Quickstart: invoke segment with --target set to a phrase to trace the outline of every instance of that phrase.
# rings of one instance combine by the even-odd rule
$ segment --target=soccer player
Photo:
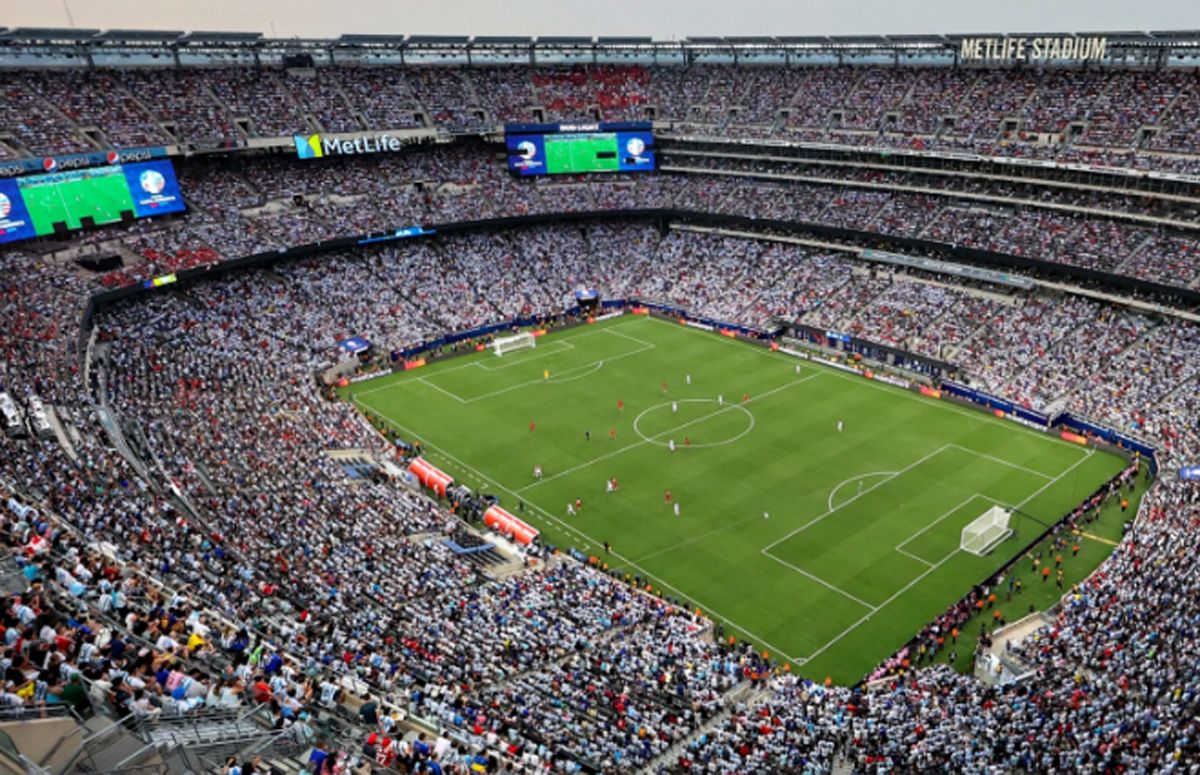
[[[544,370],[543,374],[543,378],[545,379],[549,379],[550,374],[548,370]]]
[[[671,491],[668,489],[664,491],[664,502],[668,504],[672,502],[673,498]]]
[[[606,481],[606,492],[611,493],[615,491],[614,480],[611,478]]]
[[[535,479],[540,481],[543,477],[543,471],[541,465],[535,465],[533,469],[533,474]]]
[[[673,401],[672,404],[672,412],[676,414],[678,410],[678,406],[677,402]]]
[[[769,513],[768,511],[764,511],[763,514],[763,518],[765,519],[769,519]]]
[[[742,401],[743,403],[748,402],[750,397],[749,396],[748,392],[745,392],[742,397]]]
[[[590,441],[590,429],[586,430],[585,431],[585,441]]]
[[[798,377],[801,373],[801,368],[800,364],[797,363],[795,366],[795,373]]]
[[[842,420],[839,420],[837,424],[837,432],[839,433],[843,432],[844,425]]]
[[[690,447],[691,445],[690,437],[689,436],[685,436],[684,441],[684,446],[686,447]]]
[[[566,509],[567,516],[576,516],[576,511],[572,503],[568,502]]]
[[[680,515],[680,505],[677,501],[673,505],[674,516],[679,517]]]
[[[624,403],[622,399],[618,399],[617,403],[617,407],[619,411],[623,411],[624,407]]]
[[[723,406],[724,401],[723,400],[723,395],[719,394],[717,398],[717,402],[719,406]]]
[[[692,381],[690,373],[689,372],[687,375],[686,373],[686,383],[689,387],[692,383]]]
[[[667,381],[663,380],[661,384],[661,390],[665,393],[668,389],[668,385]]]
[[[529,424],[529,429],[531,433],[535,432],[536,424],[532,420]]]
[[[615,440],[617,436],[617,432],[615,427],[611,427],[609,433],[610,439],[611,439]]]
[[[669,451],[673,453],[676,449],[676,445],[673,439],[669,439],[668,445]]]
[[[582,507],[582,502],[581,498],[576,498],[574,505],[576,510],[577,511],[581,511]]]

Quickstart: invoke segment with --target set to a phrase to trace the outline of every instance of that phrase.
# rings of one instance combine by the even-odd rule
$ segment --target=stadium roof
[[[939,57],[946,63],[957,62],[960,43],[967,38],[1106,37],[1113,62],[1126,62],[1132,52],[1145,64],[1163,64],[1168,51],[1180,57],[1200,57],[1200,30],[1159,31],[1053,32],[861,35],[837,36],[814,35],[740,36],[703,36],[667,40],[641,36],[543,36],[407,35],[394,33],[353,33],[330,39],[268,39],[258,32],[146,30],[114,29],[110,30],[24,27],[13,29],[0,28],[0,39],[18,54],[23,45],[42,51],[48,46],[72,47],[72,56],[94,46],[98,55],[121,44],[136,45],[143,53],[161,45],[164,51],[183,49],[198,51],[210,47],[224,50],[241,48],[259,53],[276,52],[291,46],[301,49],[427,50],[449,58],[461,53],[463,62],[470,62],[470,49],[527,49],[535,63],[540,52],[589,50],[597,58],[609,51],[616,57],[629,56],[634,47],[656,55],[660,52],[674,58],[693,50],[702,55],[716,51],[737,56],[740,49],[761,56],[764,51],[786,57],[829,57],[851,62],[859,55],[877,56],[880,51],[890,51],[897,59],[908,53]]]
[[[412,35],[407,38],[407,45],[446,45],[450,46],[459,45],[465,45],[469,43],[471,37],[464,35]]]
[[[109,30],[93,36],[95,40],[117,42],[173,42],[184,36],[184,31],[140,30]]]
[[[0,40],[28,42],[41,41],[84,41],[97,35],[100,31],[96,29],[52,28],[26,28],[22,27],[7,31],[0,35]]]
[[[189,43],[239,43],[248,44],[259,40],[263,37],[262,33],[254,32],[231,32],[209,31],[193,31],[180,38],[180,42]]]
[[[598,37],[597,42],[601,45],[645,45],[654,42],[651,37],[638,37],[628,36],[624,37],[620,36],[614,37],[611,36],[607,37]]]
[[[402,45],[407,37],[402,34],[344,34],[333,42],[343,45],[384,45],[391,46]]]
[[[501,36],[477,36],[472,38],[470,46],[520,45],[527,46],[533,44],[533,38],[529,37]]]
[[[561,45],[591,45],[594,39],[589,37],[553,36],[540,36],[536,39],[539,44]]]

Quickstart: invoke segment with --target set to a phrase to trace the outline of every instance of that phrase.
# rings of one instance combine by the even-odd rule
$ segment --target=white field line
[[[568,381],[569,377],[556,380],[555,376],[551,375],[549,379],[535,379],[520,383],[467,399],[460,399],[465,403],[473,403],[495,397],[523,388],[538,384],[553,384]],[[643,353],[655,348],[655,344],[649,346],[619,354],[614,356],[583,364],[564,370],[559,376],[576,372],[581,372],[587,369],[597,370],[605,364]]]
[[[979,411],[970,409],[945,401],[929,399],[903,388],[879,383],[810,361],[803,361],[811,367],[830,374],[835,377],[913,400],[981,422],[992,424],[1000,424],[1009,429],[1031,435],[1055,446],[1079,449],[1078,446],[1014,422],[1008,422]],[[697,335],[710,336],[715,340],[735,346],[745,345],[749,350],[777,360],[781,359],[793,364],[797,362],[795,356],[758,347],[721,336],[714,336],[705,331],[688,326],[675,325],[676,329]]]
[[[952,446],[947,444],[927,454],[862,491],[846,501],[817,516],[764,547],[760,552],[769,555],[771,549],[780,544],[785,542],[797,534],[820,522],[839,510],[876,489],[929,460]]]
[[[726,615],[701,601],[693,594],[685,593],[619,553],[610,549],[610,554],[629,566],[639,571],[643,577],[654,580],[663,588],[670,590],[683,600],[693,602],[706,612],[716,616],[745,633],[789,661],[796,662],[795,658],[755,633],[738,624],[737,619]],[[480,484],[509,494],[520,499],[518,493],[485,476],[480,472],[444,450],[431,443],[426,443],[424,447],[435,451],[441,456],[453,462],[466,473],[475,477]],[[546,519],[558,525],[566,531],[574,534],[585,541],[583,549],[587,550],[593,546],[600,552],[603,543],[530,501],[529,505]],[[403,433],[416,437],[413,431],[385,416],[384,420]],[[369,409],[366,405],[354,399],[359,405]]]
[[[866,608],[872,612],[876,610],[875,606],[861,599],[816,575],[806,571],[791,563],[771,554],[765,554],[767,556],[797,573],[821,585]]]
[[[935,570],[962,550],[955,549],[905,585],[877,607],[876,611],[885,607],[901,596]],[[1033,493],[1018,504],[1013,509],[1019,509],[1059,481],[1095,453],[1095,449],[1089,449],[1086,455],[1078,460],[1055,477],[1044,484]],[[798,664],[803,664],[815,658],[834,645],[870,618],[872,614],[868,614],[852,624],[816,651],[801,660]]]
[[[897,547],[895,551],[913,560],[923,564],[930,568],[934,567],[934,564],[906,550]]]
[[[522,365],[539,357],[549,355],[553,355],[560,351],[574,350],[576,346],[566,339],[561,340],[553,340],[541,347],[535,346],[527,351],[527,357],[510,357],[498,356],[500,360],[487,361],[475,360],[470,365],[488,372],[496,372]],[[447,370],[441,373],[448,373],[452,370]]]
[[[468,403],[468,400],[462,398],[456,394],[441,387],[435,383],[426,379],[422,376],[417,378],[417,381],[463,404]]]
[[[555,340],[545,347],[548,347],[558,344],[568,344],[570,340],[609,332],[618,327],[630,325],[644,319],[639,316],[629,316],[629,320],[623,320],[609,325],[602,329],[577,332],[570,331],[553,335]],[[409,380],[399,379],[386,385],[360,391],[354,391],[355,396],[364,396],[391,389],[398,385],[405,383]],[[483,367],[475,361],[440,370],[436,374],[447,374],[469,369],[497,370]],[[382,375],[375,379],[385,379],[393,375]],[[366,385],[376,380],[372,379],[365,382]],[[518,364],[525,361],[517,361]]]
[[[1044,479],[1048,479],[1052,478],[1051,476],[1039,471],[984,453],[956,444],[952,444],[953,447],[960,450],[1002,465],[1034,475]]]
[[[634,342],[645,347],[654,347],[655,345],[627,334],[614,328],[607,328],[602,330],[602,331]]]
[[[982,499],[996,505],[1012,508],[1012,507],[979,493],[975,493],[968,497],[961,503],[955,506],[936,519],[915,532],[895,547],[898,550],[929,530],[957,511],[963,508],[976,499]]]
[[[748,402],[732,403],[675,427],[667,429],[655,435],[643,437],[639,440],[593,459],[567,469],[515,490],[518,493],[523,493],[554,480],[586,468],[594,464],[621,454],[627,451],[653,442],[657,439],[680,431],[725,412],[742,407],[747,403],[752,403],[796,385],[818,377],[820,373],[792,381],[750,398]]]
[[[827,502],[827,509],[831,510],[834,508],[833,501],[835,494],[845,485],[856,481],[874,476],[893,476],[898,472],[892,471],[880,471],[876,472],[869,472],[845,479],[831,490]],[[858,493],[853,498],[862,493]]]

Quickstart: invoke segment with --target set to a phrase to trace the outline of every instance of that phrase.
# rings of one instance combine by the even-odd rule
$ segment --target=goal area
[[[1012,512],[995,505],[962,529],[960,547],[964,551],[981,557],[990,552],[1013,532],[1009,525]]]
[[[509,336],[497,338],[490,345],[495,355],[501,356],[514,350],[536,347],[536,338],[531,332],[526,332]]]

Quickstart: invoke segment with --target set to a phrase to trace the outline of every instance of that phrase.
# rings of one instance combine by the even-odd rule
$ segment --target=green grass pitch
[[[980,412],[678,324],[641,316],[627,316],[539,338],[537,346],[498,357],[488,351],[357,384],[347,390],[356,404],[424,445],[427,458],[465,484],[499,496],[503,505],[541,529],[544,541],[599,555],[616,571],[639,575],[663,593],[686,600],[723,625],[728,633],[744,635],[806,676],[854,682],[1006,561],[1042,530],[1124,466],[1117,455],[1082,448]],[[984,558],[959,551],[961,528],[995,504],[1016,507],[1015,535]],[[566,506],[578,497],[584,504],[578,516],[567,516]],[[668,489],[681,509],[678,517],[664,499]],[[617,493],[605,492],[610,477],[620,480]],[[540,483],[532,475],[536,464],[545,472]]]

